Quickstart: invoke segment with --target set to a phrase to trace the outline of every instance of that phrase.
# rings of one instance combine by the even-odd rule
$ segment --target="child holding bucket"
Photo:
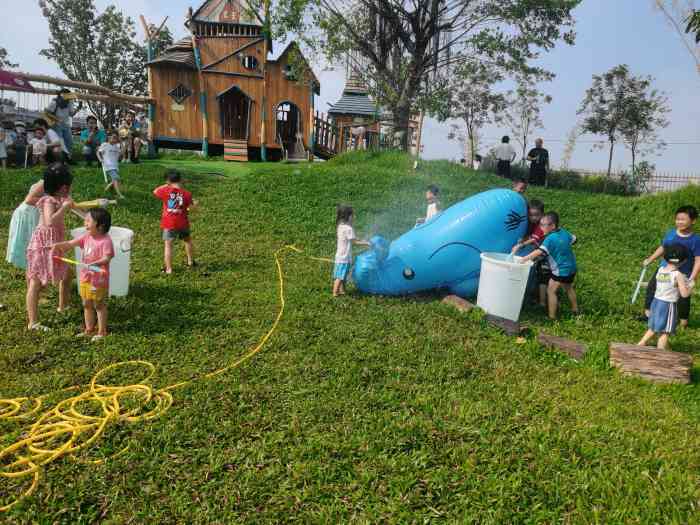
[[[66,309],[69,298],[70,272],[66,263],[52,258],[52,245],[65,241],[65,228],[64,221],[66,212],[75,205],[69,195],[72,180],[72,176],[67,166],[61,163],[55,163],[48,168],[44,175],[43,190],[46,194],[37,200],[36,207],[39,211],[39,222],[34,230],[26,251],[27,268],[26,272],[27,286],[26,300],[29,330],[49,331],[49,328],[38,323],[38,302],[40,293],[50,282],[59,284],[59,311]]]
[[[336,212],[336,224],[337,246],[334,262],[333,282],[333,296],[337,297],[345,294],[345,285],[352,261],[352,246],[357,245],[370,247],[370,242],[357,240],[352,224],[354,212],[352,206],[342,205],[338,205]]]
[[[172,169],[166,174],[167,184],[160,186],[153,191],[154,196],[163,202],[161,221],[162,236],[164,241],[164,266],[161,270],[167,274],[172,274],[172,249],[174,240],[179,239],[184,241],[187,260],[187,266],[191,268],[195,266],[193,251],[193,246],[188,215],[189,211],[198,204],[193,199],[191,193],[183,188],[180,173]]]
[[[680,298],[688,298],[692,292],[687,276],[679,269],[689,258],[689,250],[682,244],[672,244],[664,247],[664,259],[667,265],[660,267],[655,276],[656,286],[648,320],[648,329],[638,344],[640,346],[646,346],[653,337],[658,335],[657,348],[670,350],[669,341],[669,336],[674,334],[678,323],[679,311],[678,303]]]
[[[86,234],[74,240],[54,244],[53,249],[58,252],[77,247],[81,248],[82,254],[82,263],[80,267],[80,296],[83,301],[85,325],[84,330],[77,336],[81,338],[90,337],[92,342],[97,342],[107,336],[107,299],[109,292],[109,265],[114,255],[114,248],[112,240],[108,234],[111,227],[111,217],[108,211],[102,208],[94,208],[89,210],[84,219]]]
[[[564,289],[570,301],[572,312],[578,314],[577,297],[573,285],[577,271],[576,261],[572,247],[576,241],[576,237],[564,229],[559,227],[559,215],[555,212],[548,212],[541,218],[540,225],[545,237],[539,248],[523,258],[523,262],[543,256],[547,257],[551,273],[547,288],[548,306],[549,319],[556,319],[558,307],[558,298],[557,294],[560,288]]]

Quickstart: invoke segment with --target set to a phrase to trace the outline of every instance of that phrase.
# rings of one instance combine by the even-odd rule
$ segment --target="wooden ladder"
[[[246,140],[224,140],[224,161],[247,162],[248,160],[248,145]]]

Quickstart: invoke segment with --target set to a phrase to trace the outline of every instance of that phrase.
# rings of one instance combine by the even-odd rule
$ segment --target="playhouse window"
[[[278,106],[277,111],[277,121],[287,122],[289,118],[289,114],[291,110],[291,105],[288,103],[283,103]]]
[[[181,84],[175,88],[168,93],[168,94],[177,104],[181,104],[188,98],[192,95],[192,91],[188,88]]]
[[[296,75],[291,65],[288,64],[284,66],[284,74],[287,80],[293,81],[297,80]]]
[[[256,57],[249,55],[247,55],[242,58],[242,62],[243,66],[244,67],[249,70],[257,70],[258,68],[258,61]]]

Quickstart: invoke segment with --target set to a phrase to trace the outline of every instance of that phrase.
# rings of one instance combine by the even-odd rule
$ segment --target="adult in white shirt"
[[[50,104],[47,111],[55,116],[56,120],[54,128],[64,141],[64,151],[70,161],[72,153],[73,140],[72,135],[72,119],[82,108],[82,101],[76,107],[69,96],[70,90],[64,88],[60,90],[58,95]]]
[[[511,178],[511,163],[515,160],[516,154],[514,149],[510,144],[510,140],[509,136],[504,136],[500,145],[496,147],[494,152],[497,162],[497,169],[496,171],[497,175],[507,178]]]

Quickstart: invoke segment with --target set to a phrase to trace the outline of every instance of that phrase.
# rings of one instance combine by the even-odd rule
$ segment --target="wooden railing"
[[[322,113],[316,112],[314,121],[315,145],[314,152],[317,156],[327,159],[344,152],[356,150],[375,149],[373,150],[388,149],[390,145],[387,138],[375,131],[368,131],[361,137],[352,135],[350,126],[339,127],[334,124]]]

